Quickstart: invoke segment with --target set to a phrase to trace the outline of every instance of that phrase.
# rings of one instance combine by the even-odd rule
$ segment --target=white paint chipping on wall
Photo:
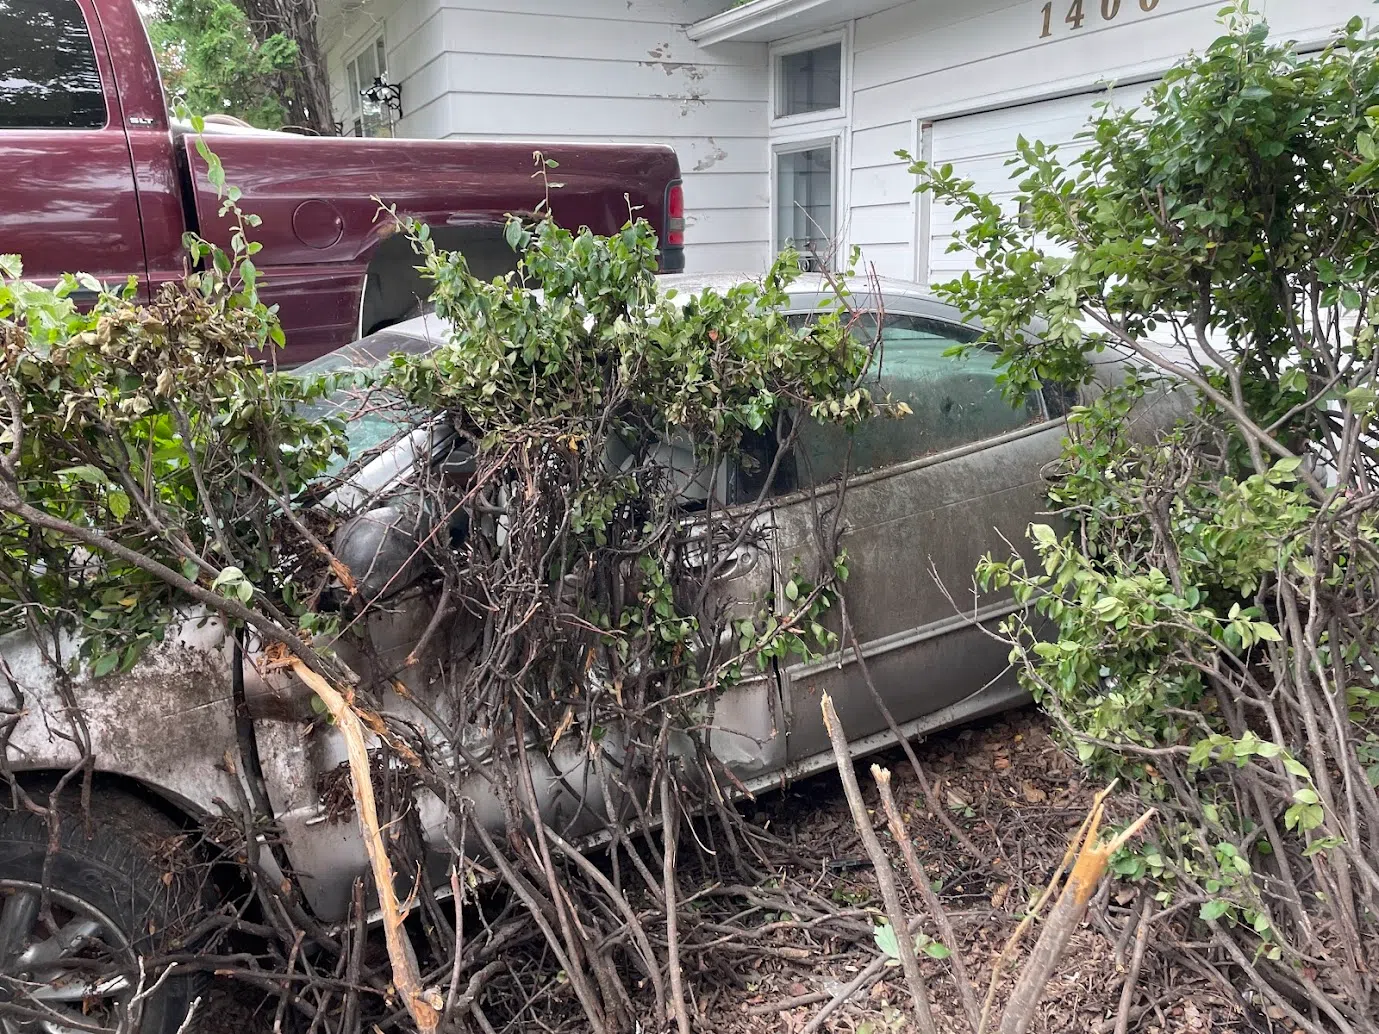
[[[687,209],[686,258],[688,270],[761,269],[767,261],[768,222],[767,73],[764,45],[726,44],[707,50],[688,41],[683,28],[723,7],[719,0],[514,0],[322,0],[325,44],[336,112],[345,110],[345,63],[382,31],[387,45],[390,81],[403,83],[403,115],[395,134],[408,137],[669,143],[676,149],[684,177]]]

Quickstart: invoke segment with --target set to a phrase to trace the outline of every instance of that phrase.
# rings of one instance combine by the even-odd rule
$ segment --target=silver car
[[[331,812],[328,788],[346,760],[343,742],[316,721],[309,689],[283,674],[265,674],[243,656],[217,620],[191,614],[178,635],[125,675],[76,680],[69,690],[84,712],[78,724],[38,645],[18,632],[0,641],[1,681],[14,695],[7,741],[11,766],[39,790],[80,760],[83,736],[96,760],[100,837],[87,840],[77,819],[65,822],[58,859],[46,876],[60,906],[56,930],[38,917],[48,830],[22,808],[0,815],[0,972],[21,978],[54,1008],[91,1024],[94,1002],[130,994],[125,983],[96,985],[55,964],[96,937],[115,950],[137,951],[146,941],[146,917],[173,908],[150,837],[254,805],[269,809],[284,833],[285,861],[297,875],[308,907],[325,923],[346,917],[353,883],[369,866],[356,822]],[[904,419],[877,418],[849,434],[811,422],[781,464],[759,532],[722,570],[717,589],[726,600],[759,600],[782,585],[800,560],[814,558],[815,489],[833,484],[848,470],[840,543],[850,558],[845,604],[873,681],[905,736],[923,733],[1010,707],[1024,698],[1001,644],[983,630],[1018,608],[1008,596],[975,594],[971,575],[979,557],[1020,541],[1045,504],[1044,470],[1060,451],[1069,396],[1055,385],[1012,406],[1000,396],[994,354],[979,349],[960,360],[944,354],[955,344],[976,340],[977,330],[914,282],[882,280],[853,283],[855,307],[881,315],[879,375],[886,389],[914,412]],[[777,666],[724,693],[713,711],[711,746],[744,786],[756,792],[833,764],[819,700],[828,691],[859,756],[894,741],[861,676],[853,651],[845,645],[831,656]],[[385,693],[382,706],[426,729],[427,664],[403,665],[435,608],[425,582],[389,565],[391,519],[382,508],[355,521],[338,545],[367,593],[389,597],[363,619],[385,676],[401,679],[408,693]],[[427,424],[406,434],[332,494],[329,504],[351,509],[454,458],[443,435]],[[579,832],[581,815],[604,806],[587,756],[570,737],[554,751],[537,791],[552,822]],[[419,317],[346,347],[306,369],[374,364],[393,351],[421,353],[444,339],[445,327],[433,317]],[[423,793],[417,807],[441,877],[452,819],[441,802]],[[456,780],[474,801],[477,820],[500,829],[502,810],[480,776],[457,765]],[[174,1030],[191,985],[174,979],[142,1029]],[[374,414],[356,420],[350,436],[357,451],[395,438],[399,429],[386,415]],[[833,290],[818,277],[806,276],[790,287],[790,310],[805,320]],[[681,275],[660,280],[684,295],[732,285],[745,277]],[[722,491],[756,496],[758,475],[746,469],[722,471]]]

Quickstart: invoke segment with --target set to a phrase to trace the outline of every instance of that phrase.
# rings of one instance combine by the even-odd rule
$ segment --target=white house
[[[1011,193],[1004,166],[1018,134],[1050,143],[1068,143],[1112,82],[1130,101],[1190,49],[1204,47],[1221,32],[1216,16],[1224,0],[747,0],[325,0],[320,4],[335,110],[345,132],[488,139],[652,141],[675,146],[685,175],[688,270],[760,269],[785,241],[830,240],[860,249],[880,273],[929,281],[946,279],[962,260],[945,252],[952,226],[949,214],[920,195],[897,150],[952,164],[995,192]],[[1370,8],[1361,0],[1254,0],[1275,36],[1318,48],[1347,19]],[[380,75],[401,87],[399,114],[360,95]]]

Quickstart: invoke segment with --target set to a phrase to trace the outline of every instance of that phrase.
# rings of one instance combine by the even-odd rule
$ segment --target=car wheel
[[[126,1020],[132,1000],[141,997],[136,1034],[175,1034],[205,983],[203,974],[174,972],[149,995],[140,994],[155,985],[157,973],[150,973],[140,989],[138,960],[169,951],[200,916],[203,900],[180,862],[188,857],[178,827],[165,816],[128,795],[101,790],[92,793],[89,836],[74,791],[64,794],[59,842],[50,859],[47,820],[24,810],[10,810],[1,792],[5,810],[0,810],[0,1029],[6,1034],[61,1034],[130,1028]]]

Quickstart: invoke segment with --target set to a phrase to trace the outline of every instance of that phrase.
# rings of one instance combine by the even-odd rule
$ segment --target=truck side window
[[[75,0],[0,0],[0,128],[101,128],[107,124],[106,106],[92,43],[82,11]]]

